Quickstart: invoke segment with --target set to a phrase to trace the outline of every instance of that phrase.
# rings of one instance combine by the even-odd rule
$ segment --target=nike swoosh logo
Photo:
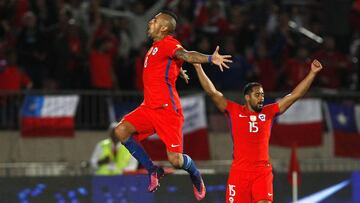
[[[179,146],[181,145],[177,145],[171,144],[172,145],[170,146],[174,148]]]
[[[239,114],[239,117],[248,117],[241,114]]]
[[[268,196],[272,196],[273,194],[272,193],[268,193]]]

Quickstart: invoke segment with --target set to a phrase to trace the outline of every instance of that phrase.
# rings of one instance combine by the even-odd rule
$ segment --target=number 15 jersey
[[[247,107],[228,100],[225,113],[229,119],[229,123],[234,146],[232,169],[248,171],[254,171],[269,165],[269,142],[273,120],[275,116],[279,113],[279,107],[277,103],[270,104],[264,106],[261,112],[252,112]]]

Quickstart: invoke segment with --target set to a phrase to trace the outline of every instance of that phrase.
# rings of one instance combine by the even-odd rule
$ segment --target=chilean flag
[[[323,120],[321,103],[321,99],[306,98],[308,99],[302,99],[296,102],[283,114],[278,116],[273,126],[270,141],[270,143],[274,145],[290,147],[295,144],[299,147],[319,146],[322,144],[323,126]]]
[[[75,122],[74,120],[75,114],[79,100],[79,95],[67,95],[45,96],[33,95],[31,96],[26,96],[21,111],[21,135],[25,137],[40,137],[57,136],[61,136],[70,137],[74,135],[74,130]]]
[[[181,98],[181,102],[183,107],[184,117],[185,121],[183,126],[184,142],[184,153],[189,154],[193,159],[198,160],[210,160],[210,154],[208,134],[208,130],[206,112],[205,97],[201,94],[196,94],[198,95],[193,95]]]
[[[332,133],[334,137],[335,155],[345,157],[355,157],[360,158],[360,105],[347,104],[335,103],[331,103],[327,103],[328,110],[330,117],[330,128]]]

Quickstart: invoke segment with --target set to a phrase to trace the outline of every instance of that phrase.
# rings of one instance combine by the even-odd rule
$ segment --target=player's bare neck
[[[256,112],[251,106],[250,104],[246,103],[246,107],[249,111],[253,112]]]
[[[167,36],[169,34],[165,33],[164,34],[160,34],[152,39],[154,40],[152,41],[156,42],[161,40]]]

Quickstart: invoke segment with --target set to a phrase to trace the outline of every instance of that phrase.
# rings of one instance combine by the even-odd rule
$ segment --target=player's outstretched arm
[[[211,98],[217,107],[221,112],[224,112],[226,108],[227,104],[226,98],[224,97],[222,93],[217,90],[211,81],[207,76],[203,70],[201,64],[193,64],[196,70],[197,75],[199,79],[201,85],[205,91]]]
[[[280,110],[280,114],[286,111],[292,104],[300,98],[307,92],[316,76],[319,71],[323,68],[321,64],[318,60],[314,60],[311,65],[311,67],[310,71],[306,77],[299,83],[291,93],[284,97],[278,102]]]
[[[188,51],[184,49],[180,49],[176,51],[175,56],[176,58],[181,59],[187,62],[192,63],[200,63],[198,64],[207,63],[212,63],[218,65],[221,71],[223,71],[223,67],[228,68],[230,67],[225,63],[232,63],[231,56],[232,55],[221,55],[218,53],[219,49],[219,46],[217,46],[216,49],[212,55],[207,55],[194,51]]]

